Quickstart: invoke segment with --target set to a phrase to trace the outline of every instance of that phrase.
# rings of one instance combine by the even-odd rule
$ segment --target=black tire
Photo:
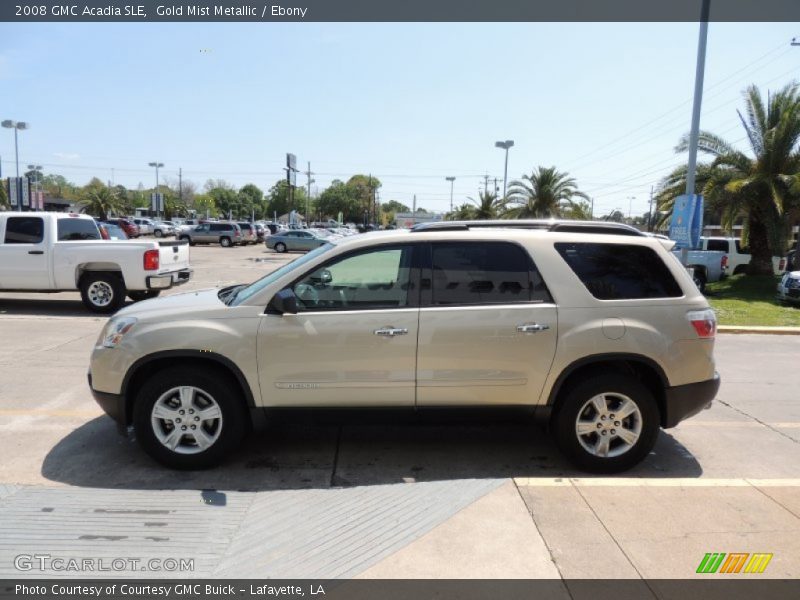
[[[739,265],[733,270],[733,275],[739,275],[745,273],[746,271],[747,266],[745,265]]]
[[[158,238],[164,237],[162,236],[164,235],[163,233],[160,229],[156,229],[154,232],[154,236]]]
[[[179,241],[183,241],[188,242],[190,246],[194,246],[196,244],[192,241],[191,237],[183,235],[179,237]]]
[[[112,313],[119,309],[124,302],[126,294],[125,286],[121,277],[117,274],[105,272],[87,272],[81,278],[79,287],[83,303],[90,311],[103,314]]]
[[[275,251],[279,253],[284,253],[288,250],[285,244],[281,242],[280,242],[275,245]]]
[[[232,246],[233,245],[231,239],[231,238],[224,236],[222,237],[221,237],[219,242],[221,246],[227,248]]]
[[[595,473],[617,473],[631,468],[643,460],[653,448],[659,433],[660,425],[660,413],[652,393],[642,384],[631,376],[620,373],[597,374],[569,388],[557,408],[553,418],[553,429],[557,445],[570,461],[584,471]],[[575,429],[579,416],[585,414],[583,410],[595,410],[591,407],[584,408],[591,399],[602,394],[608,394],[609,406],[614,410],[613,404],[619,400],[618,395],[622,395],[633,401],[639,410],[641,430],[638,439],[628,449],[617,456],[597,456],[585,448],[580,439],[589,445],[601,440],[597,432],[580,437]],[[609,455],[624,445],[620,438],[613,438],[609,430]],[[621,421],[603,420],[603,424],[608,423],[608,428]],[[636,419],[634,415],[623,420],[622,427],[627,419]],[[633,421],[628,420],[628,425],[632,425]]]
[[[137,302],[157,297],[160,294],[161,290],[140,290],[136,291],[129,291],[128,296],[132,301]]]
[[[706,283],[707,283],[705,274],[701,272],[696,272],[695,270],[694,277],[694,281],[698,289],[701,293],[705,294]]]
[[[235,392],[239,387],[224,373],[213,369],[177,367],[158,372],[145,383],[137,394],[133,412],[133,423],[137,440],[146,453],[160,463],[171,468],[185,470],[207,468],[216,465],[240,444],[246,432],[246,414],[243,403]],[[222,414],[218,436],[212,445],[204,450],[189,454],[177,452],[165,446],[157,437],[151,415],[154,406],[161,396],[170,390],[183,386],[192,386],[200,390],[199,401],[205,400],[204,394],[214,399]],[[187,434],[183,435],[179,447],[196,445],[187,429]]]

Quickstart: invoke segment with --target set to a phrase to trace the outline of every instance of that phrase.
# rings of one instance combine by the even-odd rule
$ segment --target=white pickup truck
[[[700,291],[704,293],[706,284],[707,283],[718,281],[725,276],[728,264],[728,257],[723,251],[695,250],[689,250],[685,264],[686,267],[692,269],[693,277],[695,283]],[[673,253],[680,261],[682,258],[682,249],[673,249]]]
[[[88,216],[70,213],[15,212],[0,212],[0,291],[31,292],[54,292],[79,290],[84,303],[92,312],[107,313],[116,311],[123,303],[126,295],[135,301],[157,296],[161,290],[187,282],[191,277],[188,243],[177,241],[102,240],[95,220]]]
[[[740,238],[724,237],[700,237],[701,250],[721,251],[727,254],[728,258],[728,274],[738,275],[745,272],[747,266],[750,262],[751,256],[746,249],[742,247]],[[772,258],[774,274],[781,274],[785,266],[785,260],[783,257],[775,256]]]

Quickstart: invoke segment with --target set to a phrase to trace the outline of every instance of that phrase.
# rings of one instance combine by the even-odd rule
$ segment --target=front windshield
[[[325,243],[317,248],[281,267],[249,285],[239,290],[235,297],[230,304],[232,306],[237,306],[252,296],[293,270],[305,264],[334,247],[333,244]]]

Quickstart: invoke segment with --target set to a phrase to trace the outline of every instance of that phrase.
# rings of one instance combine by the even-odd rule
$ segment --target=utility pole
[[[310,160],[307,164],[307,169],[306,173],[307,179],[307,189],[306,212],[306,221],[308,222],[310,219],[310,206],[311,188],[311,184],[315,181],[310,177],[314,174],[311,170],[310,164]]]
[[[488,174],[485,174],[484,177],[484,195],[488,194],[488,182],[489,178]]]
[[[594,206],[594,197],[590,198],[590,220],[593,220],[594,216],[594,210],[593,212]]]
[[[648,218],[647,231],[652,233],[652,225],[653,209],[654,189],[651,184],[650,196],[649,207]]]
[[[182,168],[179,168],[179,199],[182,204],[183,199],[182,190]]]
[[[416,222],[416,211],[417,201],[416,194],[414,194],[413,197],[412,211],[413,219],[413,223],[415,226]]]

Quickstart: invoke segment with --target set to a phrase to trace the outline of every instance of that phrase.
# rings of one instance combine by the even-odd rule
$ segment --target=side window
[[[432,304],[436,306],[457,305],[502,304],[536,301],[550,301],[549,295],[527,252],[517,245],[503,242],[488,242],[484,243],[450,243],[434,244],[432,248]]]
[[[210,231],[213,232],[218,232],[223,230],[223,226],[219,224],[211,224],[210,227]]]
[[[43,219],[39,217],[9,217],[6,222],[6,229],[4,242],[7,244],[37,244],[42,242],[44,231]]]
[[[58,219],[57,227],[58,241],[92,240],[102,239],[97,226],[93,220],[73,218]]]
[[[411,246],[374,249],[345,257],[321,268],[316,269],[295,284],[293,289],[298,299],[299,311],[385,309],[390,308],[402,308],[410,305],[409,294],[413,287],[411,280]]]
[[[649,247],[623,244],[589,243],[556,243],[555,248],[592,295],[596,298],[604,300],[680,297],[683,293],[670,271],[655,251]]]
[[[710,239],[707,243],[707,251],[722,251],[728,254],[729,250],[728,240],[720,240]]]

